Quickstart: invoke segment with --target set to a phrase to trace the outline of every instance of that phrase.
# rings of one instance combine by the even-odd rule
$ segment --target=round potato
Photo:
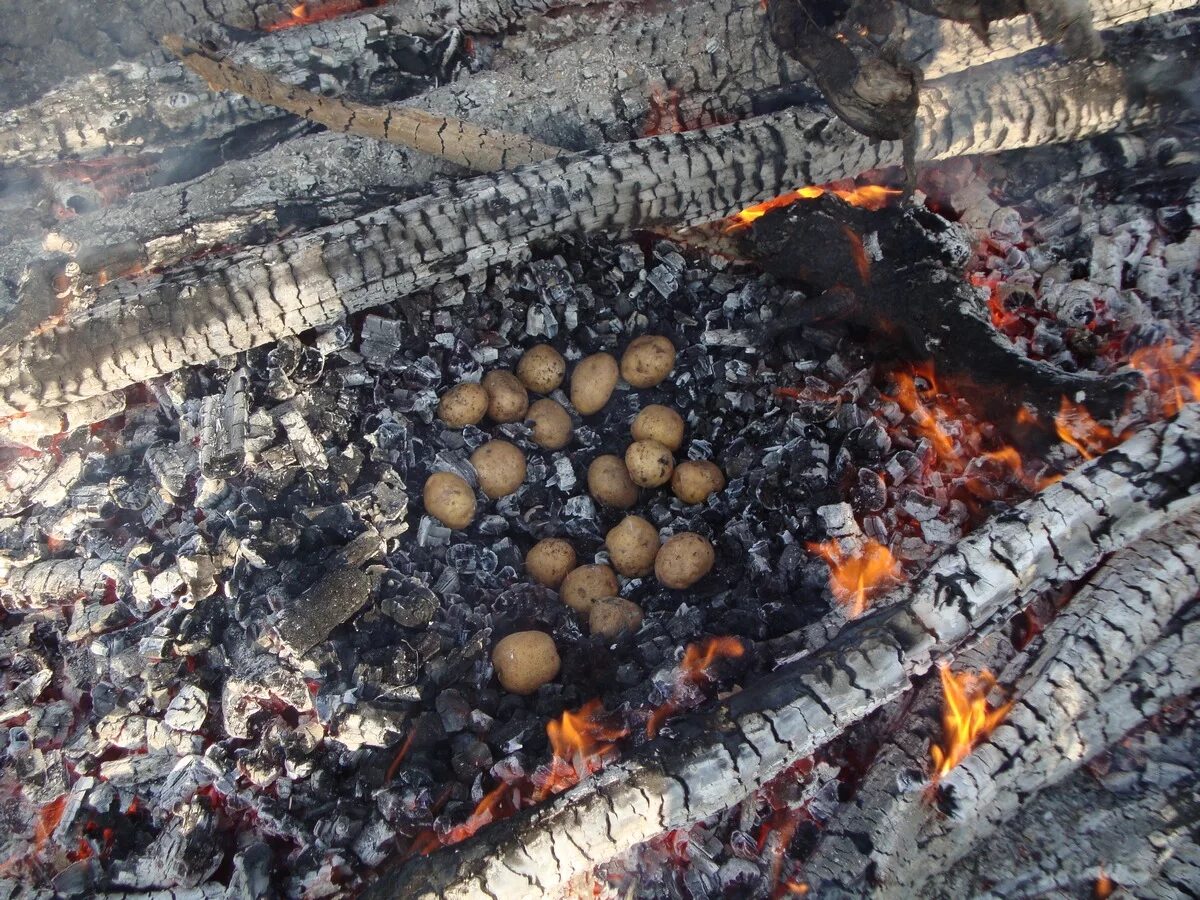
[[[451,529],[462,529],[467,527],[473,519],[475,511],[475,497],[472,488],[459,476],[450,472],[434,472],[426,481],[423,493],[423,500],[426,511]]]
[[[634,505],[638,498],[638,489],[631,478],[625,463],[621,458],[611,454],[605,454],[594,460],[589,467],[587,477],[589,494],[603,506],[620,509],[626,509]]]
[[[599,599],[593,604],[589,617],[589,629],[592,634],[611,639],[616,637],[622,632],[633,633],[639,628],[643,620],[643,610],[635,603],[622,597],[608,597]]]
[[[479,489],[494,500],[507,496],[520,487],[525,478],[525,455],[520,448],[506,441],[489,441],[471,455],[471,463],[479,477]]]
[[[578,567],[570,572],[562,581],[559,591],[560,598],[570,607],[583,615],[588,615],[593,604],[599,598],[617,595],[619,588],[616,576],[611,567],[601,564],[593,564]]]
[[[661,544],[657,530],[650,522],[643,518],[631,515],[626,517],[607,533],[605,542],[612,565],[620,574],[629,577],[639,577],[649,574],[654,568],[654,562]]]
[[[527,350],[519,361],[516,371],[517,376],[528,390],[536,393],[547,394],[559,387],[564,379],[566,368],[566,361],[558,351],[548,344],[539,344]]]
[[[693,532],[683,532],[668,539],[662,546],[655,561],[655,573],[658,581],[666,587],[674,589],[684,589],[694,584],[711,570],[715,561],[715,554],[712,544],[704,537]]]
[[[676,356],[675,348],[669,339],[660,335],[643,335],[633,340],[622,356],[620,367],[621,376],[634,388],[648,388],[656,386],[664,380],[674,367]]]
[[[635,484],[642,487],[656,487],[666,483],[671,479],[674,468],[674,461],[671,452],[667,447],[655,440],[640,440],[634,442],[626,449],[625,464],[630,477]]]
[[[484,376],[482,383],[488,394],[489,400],[487,414],[494,422],[503,423],[522,421],[529,407],[528,395],[524,386],[518,378],[510,372],[503,370],[495,370]]]
[[[500,684],[506,690],[514,694],[527,695],[534,693],[543,685],[554,679],[560,671],[561,663],[554,641],[548,634],[538,631],[523,631],[508,635],[497,643],[493,651],[492,658]]]
[[[692,505],[705,502],[712,493],[722,490],[725,486],[725,478],[719,467],[711,461],[693,461],[689,460],[677,465],[671,479],[671,487],[676,496],[686,504]]]
[[[479,423],[487,412],[489,400],[489,396],[485,388],[480,383],[464,382],[456,385],[444,393],[439,402],[437,414],[447,427],[458,429]]]
[[[557,450],[566,446],[572,437],[572,422],[565,408],[554,399],[544,398],[533,403],[528,411],[527,418],[533,422],[532,440],[544,449]]]
[[[587,357],[577,364],[572,374],[570,388],[570,397],[572,404],[581,415],[591,415],[601,410],[607,403],[617,382],[619,371],[617,362],[613,356],[607,353],[598,353]]]
[[[576,551],[568,541],[558,538],[548,538],[540,541],[530,549],[525,559],[527,573],[536,582],[557,591],[565,578],[577,565]]]
[[[631,426],[631,434],[635,441],[650,440],[657,441],[673,452],[678,451],[682,444],[684,433],[684,423],[682,417],[675,411],[665,406],[654,404],[648,406],[639,412]]]

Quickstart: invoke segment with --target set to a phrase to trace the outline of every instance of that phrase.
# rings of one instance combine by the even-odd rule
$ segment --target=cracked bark
[[[1194,600],[1200,591],[1200,517],[1194,497],[1179,502],[1172,518],[1108,559],[1027,651],[1015,655],[998,677],[1001,684],[1011,685],[1016,704],[992,735],[941,781],[936,806],[919,790],[927,781],[930,740],[941,738],[936,723],[941,689],[932,681],[918,691],[916,724],[882,752],[856,795],[823,830],[817,848],[805,864],[806,877],[816,891],[902,897],[928,893],[930,880],[948,869],[1013,816],[1040,791],[1055,784],[1161,709],[1164,703],[1200,687],[1200,656],[1182,650],[1200,637]],[[908,791],[896,789],[898,780],[913,785]]]
[[[802,184],[818,183],[899,162],[902,149],[894,142],[873,143],[821,113],[792,110],[700,132],[645,139],[620,147],[461,182],[427,196],[276,243],[151,276],[108,284],[95,291],[95,304],[70,322],[4,351],[0,373],[0,416],[82,399],[315,327],[496,262],[519,258],[532,243],[569,231],[624,231],[654,225],[686,225],[713,220]],[[1002,64],[926,85],[918,123],[919,157],[930,160],[1082,138],[1151,121],[1158,109],[1149,95],[1131,98],[1125,88],[1123,66],[1066,63],[1023,68]]]
[[[1103,556],[1132,544],[1174,514],[1165,508],[1192,489],[1200,453],[1200,407],[1191,406],[1170,422],[1153,426],[1012,510],[990,521],[938,559],[896,604],[850,624],[824,648],[783,668],[704,714],[673,722],[674,740],[660,738],[545,804],[487,828],[468,841],[426,858],[386,867],[367,897],[477,897],[521,891],[528,895],[550,895],[571,877],[667,830],[685,827],[726,808],[876,709],[898,698],[940,658],[951,656],[968,639],[994,631],[1020,608],[1016,598],[1082,577]]]

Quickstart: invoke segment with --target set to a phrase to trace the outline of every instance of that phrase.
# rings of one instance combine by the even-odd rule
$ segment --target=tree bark
[[[1190,406],[1174,420],[1150,428],[1007,513],[992,520],[938,559],[898,604],[850,623],[827,647],[776,672],[699,717],[672,723],[675,740],[660,739],[543,805],[492,826],[446,852],[385,868],[367,898],[538,896],[554,893],[567,880],[657,835],[705,819],[741,799],[869,713],[898,697],[940,657],[949,657],[967,638],[998,629],[1018,608],[1016,598],[1082,577],[1105,555],[1133,542],[1164,521],[1163,507],[1189,492],[1200,456],[1200,407]]]
[[[0,416],[92,396],[315,327],[496,262],[519,258],[535,242],[569,231],[624,231],[654,225],[688,225],[723,217],[747,205],[804,184],[820,183],[899,162],[902,150],[897,143],[873,143],[822,114],[792,111],[698,132],[645,139],[620,148],[532,166],[512,173],[476,178],[421,198],[273,244],[156,275],[110,284],[95,291],[96,303],[73,321],[6,350],[0,358]],[[919,157],[928,160],[1071,140],[1150,121],[1157,110],[1151,101],[1135,102],[1126,92],[1122,66],[1070,63],[1025,69],[982,70],[926,86],[918,127]]]

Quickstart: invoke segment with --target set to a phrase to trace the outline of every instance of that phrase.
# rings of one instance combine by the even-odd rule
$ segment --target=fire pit
[[[99,25],[65,0],[58,34],[31,10],[15,16],[0,140],[0,474],[2,896],[373,897],[1189,896],[1198,893],[1200,554],[1200,177],[1194,103],[1196,15],[1187,0],[815,4],[807,1],[305,3],[122,3]],[[124,36],[88,54],[100,26]]]

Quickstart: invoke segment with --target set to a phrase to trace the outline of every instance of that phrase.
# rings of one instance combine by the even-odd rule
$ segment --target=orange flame
[[[1175,415],[1184,404],[1200,400],[1200,375],[1193,371],[1200,363],[1200,342],[1181,347],[1168,339],[1162,344],[1137,350],[1131,355],[1130,364],[1146,378],[1148,389],[1158,397],[1167,416]]]
[[[615,742],[629,733],[627,727],[605,725],[602,719],[605,711],[599,700],[591,700],[576,712],[564,711],[560,721],[553,721],[548,724],[547,731],[552,750],[552,759],[544,776],[534,776],[540,783],[532,796],[535,803],[577,784],[580,780],[600,770],[616,752]]]
[[[1116,445],[1120,441],[1110,429],[1098,423],[1086,408],[1074,403],[1064,396],[1061,401],[1059,413],[1055,417],[1056,430],[1060,439],[1076,449],[1085,460],[1090,460]]]
[[[954,439],[941,422],[950,412],[938,403],[937,397],[940,393],[931,362],[913,366],[913,374],[896,372],[897,393],[893,398],[910,418],[918,434],[929,440],[940,459],[947,461],[958,461],[959,453]],[[925,381],[928,387],[923,390],[918,388],[914,374]]]
[[[718,658],[739,658],[745,653],[744,647],[738,639],[726,636],[707,638],[703,644],[689,644],[680,663],[678,678],[671,697],[662,705],[651,711],[646,727],[647,737],[651,739],[656,737],[664,722],[682,708],[682,687],[687,684],[693,684],[710,677],[710,669]]]
[[[863,285],[867,284],[870,279],[870,263],[862,240],[858,234],[847,225],[842,225],[841,229],[849,244],[858,274]]]
[[[291,8],[289,18],[265,26],[265,31],[275,31],[323,21],[363,9],[380,5],[387,0],[317,0],[310,9],[310,3],[303,2]]]
[[[748,226],[771,210],[790,205],[798,201],[815,199],[828,192],[834,194],[848,204],[872,211],[877,211],[887,205],[891,198],[901,195],[902,191],[877,185],[867,185],[851,187],[827,186],[807,186],[791,192],[748,207],[730,217],[726,231],[731,232]]]
[[[943,746],[932,745],[931,753],[935,770],[934,781],[940,779],[960,763],[1006,716],[1015,702],[1010,700],[997,708],[990,708],[986,697],[996,683],[995,677],[986,669],[976,675],[969,673],[953,674],[947,665],[941,664],[940,670],[945,706],[943,714]]]
[[[1103,866],[1100,866],[1098,875],[1092,889],[1092,895],[1095,900],[1106,900],[1115,892],[1115,885],[1112,879],[1105,871]]]
[[[839,542],[835,540],[823,543],[811,542],[806,546],[808,550],[821,556],[830,565],[830,585],[835,599],[847,607],[847,616],[852,619],[857,618],[866,611],[868,604],[868,594],[883,586],[888,586],[903,579],[903,574],[898,561],[886,546],[870,539],[859,554],[849,556],[845,554]]]

